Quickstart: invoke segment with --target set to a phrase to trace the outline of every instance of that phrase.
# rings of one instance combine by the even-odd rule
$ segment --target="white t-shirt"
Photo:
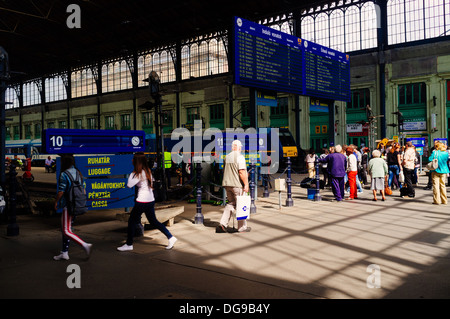
[[[354,154],[350,154],[348,157],[347,166],[347,172],[352,171],[357,171],[357,159],[355,155]]]
[[[147,177],[145,171],[142,171],[140,177],[136,176],[134,172],[130,174],[129,179],[128,177],[127,187],[131,188],[135,186],[138,188],[136,200],[138,202],[144,203],[151,202],[155,200],[152,189],[150,188]]]

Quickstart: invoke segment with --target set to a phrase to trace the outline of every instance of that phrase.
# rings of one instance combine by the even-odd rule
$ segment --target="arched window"
[[[447,8],[446,9],[443,2],[439,3],[434,2],[433,6],[432,4],[425,6],[425,37],[428,38],[438,37],[444,35],[450,34],[450,30],[445,29],[445,20],[446,22],[445,16],[441,13],[445,12],[447,15],[447,26],[450,25],[450,12],[448,11],[450,8],[450,2],[446,3]],[[446,34],[446,30],[448,33]]]
[[[420,40],[425,38],[424,27],[424,14],[423,1],[411,0],[406,2],[405,1],[405,5],[407,2],[406,27],[407,25],[406,34],[406,40],[407,42],[411,41]]]
[[[360,42],[360,9],[354,5],[347,8],[345,12],[345,52],[355,51],[361,49]]]
[[[97,93],[97,90],[94,77],[91,69],[88,67],[81,70],[74,71],[71,73],[71,77],[72,97],[77,98],[75,97],[80,97],[88,95],[92,95]]]
[[[110,92],[114,90],[114,65],[113,63],[109,63],[108,66],[107,77],[106,79],[107,83],[107,87],[108,89],[104,92]]]
[[[280,31],[285,33],[293,35],[292,34],[292,30],[290,25],[288,21],[286,21],[281,24],[281,26]]]
[[[210,63],[209,61],[210,67],[210,73],[211,75],[220,73],[219,72],[218,69],[218,46],[217,41],[216,39],[212,39],[209,44],[209,51]]]
[[[153,71],[157,72],[157,73],[160,77],[161,72],[160,55],[159,53],[154,53],[152,57],[152,67],[150,71],[150,72]]]
[[[38,104],[42,103],[41,102],[40,93],[38,88],[35,82],[31,80],[31,82],[24,83],[23,88],[23,104],[24,106],[28,106]]]
[[[169,71],[168,73],[169,68],[169,64],[167,51],[163,51],[162,53],[161,51],[160,59],[161,67],[160,80],[163,84],[163,82],[168,82],[169,78]]]
[[[209,67],[209,60],[208,43],[204,40],[199,46],[199,76],[204,76],[208,75]]]
[[[344,42],[344,36],[345,32],[344,23],[344,14],[341,9],[333,10],[330,16],[330,47],[336,50],[344,52],[345,51]]]
[[[327,14],[325,13],[320,13],[315,19],[315,36],[316,40],[315,42],[321,45],[329,47],[329,18]]]
[[[192,44],[190,48],[190,73],[189,77],[198,77],[199,75],[199,54],[198,45],[196,44]]]
[[[301,37],[306,40],[314,42],[316,42],[315,37],[314,22],[314,18],[311,16],[307,16],[305,17],[304,17],[301,23]]]
[[[122,90],[127,89],[131,89],[133,86],[131,72],[128,65],[127,61],[123,60],[120,65],[120,89]]]
[[[388,43],[392,45],[393,44],[401,43],[406,41],[405,32],[405,21],[404,0],[392,0],[387,3],[388,37]]]
[[[221,40],[219,41],[218,42],[218,73],[223,73],[228,72],[228,59],[226,51],[225,46],[222,40]]]
[[[377,18],[375,8],[373,2],[366,2],[361,8],[361,49],[373,48],[377,46]]]
[[[182,75],[182,79],[185,80],[185,79],[189,79],[190,75],[190,63],[189,46],[186,45],[182,47],[181,54]]]
[[[81,72],[81,92],[80,96],[86,96],[87,94],[87,73],[86,69],[83,69]]]
[[[56,76],[52,77],[46,78],[44,83],[45,87],[45,98],[46,102],[50,102],[62,100],[67,99],[67,94],[66,89],[61,76]]]
[[[5,109],[19,108],[19,101],[16,90],[13,88],[7,88],[5,94],[5,102],[7,102],[6,106],[5,104]]]
[[[446,0],[390,0],[387,5],[388,25],[388,44],[393,44],[426,39],[450,35],[450,2]]]

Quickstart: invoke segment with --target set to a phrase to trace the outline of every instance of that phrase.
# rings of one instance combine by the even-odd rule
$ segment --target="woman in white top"
[[[127,240],[123,246],[116,248],[120,251],[128,251],[133,250],[133,239],[135,234],[136,224],[140,222],[142,213],[144,212],[150,224],[154,226],[158,229],[169,239],[169,243],[166,249],[171,249],[177,240],[168,230],[165,226],[156,219],[154,204],[155,206],[155,201],[152,189],[153,183],[152,175],[146,158],[143,153],[136,153],[133,158],[134,169],[128,179],[127,187],[131,188],[135,186],[137,187],[137,194],[135,202],[135,205],[132,210],[128,221]]]
[[[346,198],[346,200],[350,200],[357,199],[357,192],[356,177],[358,172],[357,169],[357,159],[355,153],[354,155],[354,150],[351,146],[346,149],[346,153],[348,157],[347,162],[347,172],[350,189],[350,193],[348,198]]]

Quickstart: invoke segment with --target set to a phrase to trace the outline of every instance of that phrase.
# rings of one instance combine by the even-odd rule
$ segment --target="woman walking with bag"
[[[168,238],[169,242],[165,249],[171,249],[177,240],[177,238],[172,235],[163,224],[159,222],[156,218],[154,204],[155,206],[155,201],[152,189],[153,185],[153,181],[151,171],[148,165],[147,159],[143,153],[136,153],[133,158],[134,169],[128,179],[127,187],[131,188],[135,186],[137,187],[137,194],[134,206],[130,214],[127,231],[127,240],[125,244],[116,249],[120,251],[129,251],[133,250],[133,239],[135,234],[136,224],[140,222],[141,216],[144,212],[151,225],[155,226],[157,228]]]
[[[431,172],[432,179],[433,197],[433,204],[446,204],[448,203],[446,191],[446,176],[449,172],[449,169],[447,163],[449,156],[448,152],[446,150],[446,145],[440,142],[435,145],[435,149],[429,158],[429,161],[436,159],[438,160],[438,168]]]

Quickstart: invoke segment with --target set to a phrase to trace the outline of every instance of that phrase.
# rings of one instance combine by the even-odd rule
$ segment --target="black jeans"
[[[407,186],[407,196],[411,197],[415,197],[415,192],[414,188],[412,184],[412,178],[414,171],[414,169],[409,169],[404,167],[403,169],[405,180],[405,182]]]
[[[155,211],[154,207],[155,203],[154,201],[152,202],[144,203],[136,202],[132,210],[128,221],[127,238],[127,245],[132,245],[137,223],[139,223],[141,218],[142,213],[146,213],[145,214],[150,224],[158,229],[169,239],[173,236],[171,234],[165,226],[156,219]]]

